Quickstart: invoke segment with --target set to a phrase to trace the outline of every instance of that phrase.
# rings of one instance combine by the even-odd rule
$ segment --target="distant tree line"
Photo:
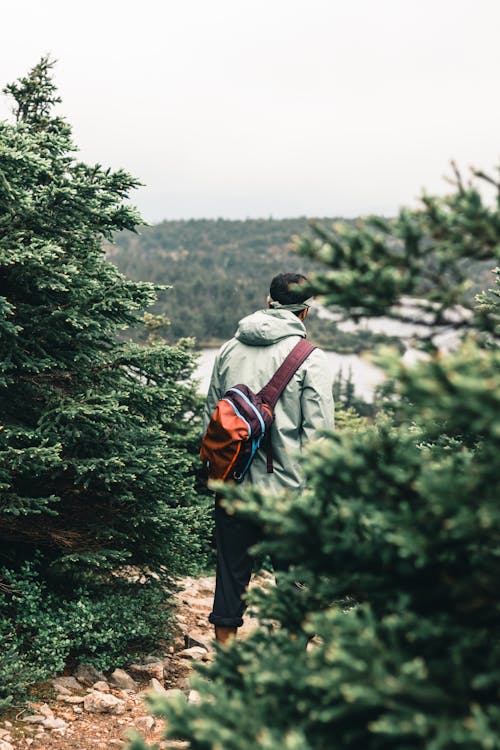
[[[140,234],[121,232],[115,238],[116,246],[108,248],[108,256],[128,278],[135,280],[144,280],[173,287],[166,292],[159,294],[159,300],[152,312],[168,317],[169,325],[162,330],[162,336],[172,342],[183,337],[194,337],[199,345],[217,344],[233,335],[239,319],[264,306],[270,280],[276,274],[287,270],[307,274],[313,273],[318,267],[316,263],[293,252],[292,236],[308,232],[308,220],[304,217],[293,219],[250,219],[243,221],[213,220],[166,221],[154,226],[142,228]]]
[[[313,231],[306,216],[292,219],[274,219],[165,221],[157,225],[141,227],[139,233],[121,231],[114,238],[115,245],[107,245],[108,258],[131,280],[148,281],[171,288],[159,293],[158,301],[152,311],[157,315],[156,324],[162,337],[171,343],[183,337],[194,337],[198,346],[217,345],[232,336],[240,319],[264,305],[270,279],[276,274],[288,270],[313,276],[322,268],[318,261],[298,255],[294,250],[293,236],[312,235]],[[309,317],[307,327],[312,341],[325,348],[344,353],[356,353],[373,348],[381,343],[390,343],[402,348],[401,340],[366,330],[351,332],[341,331],[334,321],[328,321],[313,314]],[[487,269],[482,261],[464,261],[463,272],[467,275],[470,298],[487,284]],[[314,225],[323,227],[327,232],[337,222],[332,217],[314,220]],[[425,297],[433,287],[430,279],[422,278],[418,291]],[[147,336],[142,326],[131,333],[138,340]],[[343,221],[343,225],[355,227],[356,221]],[[431,275],[433,261],[431,257],[428,262]]]

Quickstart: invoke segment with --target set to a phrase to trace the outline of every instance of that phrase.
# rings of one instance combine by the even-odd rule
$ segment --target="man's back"
[[[279,491],[284,488],[298,489],[302,485],[297,456],[305,443],[318,438],[322,429],[333,428],[334,407],[332,393],[332,376],[323,352],[315,349],[298,369],[281,396],[275,408],[275,421],[272,428],[273,472],[268,474],[265,449],[258,451],[245,480],[271,490]],[[258,311],[240,321],[235,337],[223,345],[216,358],[206,403],[205,422],[206,427],[215,404],[227,389],[239,383],[244,383],[256,392],[266,384],[298,341],[306,336],[306,329],[303,323],[292,311],[280,309],[269,309]]]
[[[298,342],[307,335],[304,323],[312,300],[307,293],[307,279],[301,274],[286,273],[277,275],[272,279],[267,300],[268,309],[258,311],[240,321],[235,337],[222,346],[215,361],[205,409],[205,429],[217,402],[229,388],[243,383],[256,393],[266,385]],[[249,482],[273,493],[286,488],[300,490],[302,483],[298,456],[305,443],[319,438],[323,429],[333,428],[334,408],[332,391],[333,377],[323,352],[315,348],[297,370],[277,401],[272,431],[273,472],[268,474],[266,451],[260,448],[242,482]],[[226,512],[218,498],[215,505],[215,530],[217,549],[216,588],[213,609],[208,620],[214,625],[217,640],[224,643],[242,626],[245,604],[243,597],[249,582],[253,566],[252,548],[259,540],[261,531],[256,524],[235,514]]]

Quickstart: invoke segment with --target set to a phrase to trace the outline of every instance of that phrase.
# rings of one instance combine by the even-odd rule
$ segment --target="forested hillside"
[[[308,231],[308,220],[304,217],[293,219],[249,219],[245,221],[213,220],[167,221],[152,227],[142,227],[139,236],[128,231],[116,235],[116,247],[108,248],[109,257],[125,275],[134,280],[145,280],[174,287],[166,293],[161,295],[154,311],[168,316],[171,325],[161,332],[170,342],[186,336],[197,338],[198,344],[216,343],[231,336],[239,319],[260,306],[264,306],[270,279],[276,274],[287,270],[308,274],[319,265],[297,255],[293,251],[292,237]],[[321,219],[322,223],[331,224],[334,219]]]
[[[170,324],[161,327],[161,335],[172,343],[182,337],[194,337],[198,346],[217,344],[233,335],[238,320],[264,305],[270,279],[277,273],[289,270],[311,275],[321,270],[321,264],[294,252],[293,238],[299,235],[313,236],[311,221],[304,217],[291,219],[203,220],[166,221],[154,226],[140,228],[138,234],[126,231],[116,234],[115,245],[107,245],[108,256],[129,279],[148,281],[173,287],[161,293],[153,310],[156,314],[166,316]],[[318,345],[344,353],[366,350],[383,341],[402,345],[399,341],[366,330],[358,333],[344,333],[331,321],[319,320],[314,314],[309,316],[307,325],[310,337]],[[463,263],[468,278],[470,299],[488,284],[488,266],[481,261],[468,260]],[[337,220],[332,218],[320,218],[313,221],[328,232]],[[417,290],[420,295],[427,296],[431,287],[430,275]],[[344,220],[342,225],[354,227],[357,222]],[[142,329],[134,332],[135,339],[145,335]]]

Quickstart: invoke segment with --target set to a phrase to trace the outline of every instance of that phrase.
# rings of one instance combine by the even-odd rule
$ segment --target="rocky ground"
[[[74,673],[58,677],[38,687],[39,702],[34,702],[18,713],[12,713],[0,721],[0,750],[109,750],[126,748],[127,730],[138,730],[150,744],[158,743],[160,748],[168,747],[162,738],[165,723],[149,714],[144,699],[146,692],[152,691],[170,696],[182,693],[188,701],[197,701],[197,694],[189,686],[189,676],[195,662],[212,660],[215,656],[212,643],[212,630],[207,620],[212,605],[215,582],[213,577],[183,579],[177,597],[177,618],[178,632],[167,653],[157,656],[146,657],[141,663],[129,665],[126,670],[118,669],[105,675],[86,665],[80,665]],[[256,620],[248,617],[241,631],[242,637],[256,626]],[[168,748],[187,748],[187,742],[169,740]],[[263,585],[266,574],[254,580],[253,585]]]

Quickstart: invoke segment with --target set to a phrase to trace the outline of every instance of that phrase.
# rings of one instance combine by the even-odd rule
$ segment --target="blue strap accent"
[[[243,422],[247,425],[248,433],[248,437],[250,437],[251,433],[251,429],[249,424],[247,420],[243,417],[237,408],[230,399],[225,398],[221,399],[223,400],[230,404],[233,409],[238,417],[241,418]]]
[[[242,471],[238,476],[233,478],[238,482],[242,481],[252,462],[255,454],[259,447],[263,437],[262,435],[252,441],[252,449],[251,454],[247,462],[247,463]]]

